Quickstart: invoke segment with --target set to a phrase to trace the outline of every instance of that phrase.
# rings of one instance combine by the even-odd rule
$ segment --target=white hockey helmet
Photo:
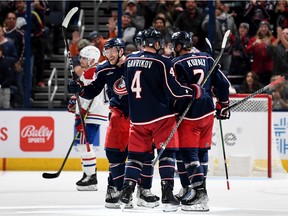
[[[80,57],[87,58],[89,67],[91,66],[91,61],[94,60],[94,64],[98,63],[98,61],[100,57],[101,54],[99,49],[96,47],[92,45],[89,45],[85,47],[80,51]]]

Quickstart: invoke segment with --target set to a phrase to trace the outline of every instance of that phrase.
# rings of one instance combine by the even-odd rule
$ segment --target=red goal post
[[[273,173],[281,173],[284,171],[273,134],[272,109],[272,100],[270,95],[266,94],[259,94],[254,97],[236,106],[231,109],[231,116],[229,120],[222,121],[222,126],[224,138],[225,149],[229,175],[233,176],[266,176],[271,179]],[[213,140],[212,147],[209,153],[210,158],[209,171],[214,175],[224,175],[224,165],[222,147],[220,136],[220,132],[218,120],[216,118],[215,121],[213,131]],[[234,94],[230,96],[230,105],[242,100],[250,94]]]

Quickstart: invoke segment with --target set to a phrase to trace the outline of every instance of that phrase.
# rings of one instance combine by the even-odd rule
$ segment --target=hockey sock
[[[152,182],[154,170],[154,167],[152,165],[152,161],[146,161],[143,165],[142,172],[141,170],[139,184],[141,188],[148,189],[150,189],[152,186]]]
[[[183,162],[181,152],[177,151],[176,153],[177,165],[178,172],[181,184],[183,188],[185,188],[189,186],[190,185],[190,181],[189,181],[186,168],[185,169],[185,164]]]
[[[161,177],[161,180],[167,181],[172,180],[174,180],[175,164],[175,152],[170,150],[166,149],[161,156],[159,160],[159,173]]]
[[[124,178],[125,168],[125,163],[110,163],[110,167],[109,169],[111,173],[111,175],[113,179],[114,184],[116,187],[118,191],[122,190]]]

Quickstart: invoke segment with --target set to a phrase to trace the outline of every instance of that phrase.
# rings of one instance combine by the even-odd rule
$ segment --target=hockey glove
[[[83,128],[80,116],[78,115],[80,114],[76,114],[75,119],[75,127],[78,132],[83,132]],[[85,115],[87,111],[86,110],[82,108],[81,112],[83,117],[84,115],[85,117]]]
[[[67,87],[69,93],[74,94],[78,94],[84,89],[82,88],[84,84],[82,81],[78,80],[70,80]]]
[[[200,99],[202,97],[204,90],[202,87],[197,84],[191,84],[190,86],[193,91],[193,98],[192,98],[193,100],[198,99]]]
[[[231,118],[230,117],[230,110],[225,111],[223,110],[229,106],[229,101],[227,102],[221,102],[217,101],[216,104],[216,118],[219,119],[223,120]]]
[[[67,108],[68,110],[68,112],[75,113],[76,108],[76,104],[77,100],[76,102],[76,96],[72,95],[74,96],[71,96],[70,100],[69,100]]]

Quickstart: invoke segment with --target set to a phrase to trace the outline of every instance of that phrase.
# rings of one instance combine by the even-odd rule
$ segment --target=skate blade
[[[209,211],[209,208],[207,204],[196,204],[194,205],[183,205],[181,206],[181,210],[186,211],[194,211],[201,212],[205,212]]]
[[[176,212],[178,209],[178,205],[166,204],[164,204],[163,207],[163,212]]]
[[[77,186],[77,190],[80,191],[98,191],[97,185],[91,185],[87,186]]]
[[[128,204],[124,203],[121,202],[120,205],[121,210],[124,211],[124,209],[130,209],[134,208],[134,206],[132,202],[126,203]]]
[[[121,209],[120,203],[107,203],[106,201],[105,206],[106,208],[113,209]]]
[[[158,207],[159,206],[159,202],[158,201],[154,202],[147,202],[141,199],[138,199],[137,206],[143,207],[150,208]]]

